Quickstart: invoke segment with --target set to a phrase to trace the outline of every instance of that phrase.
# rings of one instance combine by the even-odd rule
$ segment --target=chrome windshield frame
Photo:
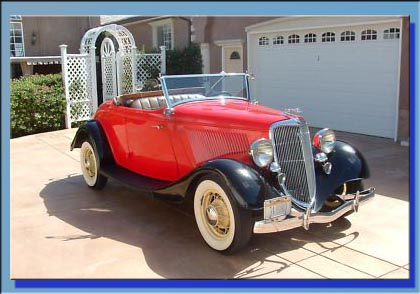
[[[233,99],[242,100],[250,102],[250,100],[249,80],[248,80],[250,75],[246,73],[230,73],[220,72],[222,73],[212,74],[201,74],[179,75],[163,75],[160,77],[162,86],[162,88],[165,100],[168,106],[169,107],[166,108],[171,109],[175,106],[180,104],[190,102],[188,100],[172,104],[169,99],[169,94],[166,83],[166,79],[173,78],[183,78],[204,77],[214,77],[221,76],[219,77],[230,76],[244,76],[245,81],[245,85],[244,89],[246,92],[246,99],[245,97],[241,98],[236,98],[232,97],[227,99]],[[194,101],[199,101],[197,100],[191,100]]]

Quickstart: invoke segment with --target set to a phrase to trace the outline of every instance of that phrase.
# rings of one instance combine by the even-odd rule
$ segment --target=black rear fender
[[[110,164],[114,163],[112,152],[105,134],[99,122],[95,120],[90,120],[83,125],[79,127],[79,128],[71,144],[70,148],[71,152],[74,148],[80,148],[84,141],[89,139],[92,143],[96,151],[101,164]]]

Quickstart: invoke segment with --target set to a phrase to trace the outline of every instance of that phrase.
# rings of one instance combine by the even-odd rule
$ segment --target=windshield
[[[162,76],[162,82],[163,88],[168,105],[172,107],[178,104],[183,103],[196,101],[220,99],[233,99],[248,100],[248,83],[246,74],[230,74],[222,73],[220,74],[185,75],[179,76]]]

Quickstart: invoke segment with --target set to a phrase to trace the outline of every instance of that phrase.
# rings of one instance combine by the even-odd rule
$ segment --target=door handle
[[[152,128],[162,129],[165,127],[162,125],[153,125]]]

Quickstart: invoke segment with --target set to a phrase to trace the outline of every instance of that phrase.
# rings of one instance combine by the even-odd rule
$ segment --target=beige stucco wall
[[[55,56],[60,55],[60,50],[59,45],[64,44],[68,44],[68,53],[79,53],[80,43],[81,39],[86,31],[99,25],[100,23],[99,17],[89,17],[85,16],[81,17],[69,17],[59,16],[55,17],[29,16],[22,16],[22,22],[24,34],[25,56]],[[35,35],[36,41],[32,44],[33,35]]]
[[[275,18],[276,17],[243,17],[230,16],[226,17],[192,17],[192,21],[194,27],[195,43],[209,43],[210,51],[210,73],[216,73],[222,71],[222,47],[216,45],[214,42],[224,40],[239,39],[243,40],[243,66],[244,70],[247,70],[247,59],[246,36],[245,27]]]
[[[186,20],[181,18],[175,18],[173,19],[174,25],[174,32],[175,48],[180,49],[184,48],[188,46],[190,41],[190,37],[189,33],[190,29],[190,25],[189,21]]]
[[[153,48],[153,27],[149,23],[145,22],[135,22],[133,23],[123,24],[132,34],[135,40],[136,45],[139,49],[143,48],[147,50]],[[174,33],[175,48],[181,49],[189,45],[189,23],[187,20],[180,18],[172,18],[173,23]]]
[[[153,48],[153,41],[152,28],[148,23],[144,22],[142,23],[125,24],[122,26],[125,26],[132,34],[135,40],[136,45],[138,49],[142,50],[144,48],[146,50]]]
[[[402,40],[402,51],[401,58],[400,81],[399,111],[399,119],[398,136],[400,140],[405,140],[409,138],[410,134],[409,125],[410,95],[410,76],[409,69],[410,71],[409,52],[410,41],[409,22],[409,17],[403,17]]]

